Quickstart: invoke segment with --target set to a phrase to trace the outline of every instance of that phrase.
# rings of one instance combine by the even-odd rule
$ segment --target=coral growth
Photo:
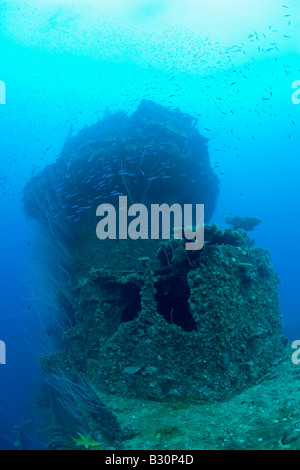
[[[232,226],[232,228],[236,230],[241,229],[245,230],[246,232],[251,231],[262,222],[260,219],[251,217],[244,217],[236,216],[229,214],[224,214],[223,218],[227,224]]]

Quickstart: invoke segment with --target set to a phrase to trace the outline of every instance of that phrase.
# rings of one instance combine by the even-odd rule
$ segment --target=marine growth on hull
[[[57,340],[64,340],[59,349],[42,357],[41,362],[46,384],[42,392],[57,426],[49,439],[53,448],[59,447],[59,439],[67,439],[76,422],[102,441],[113,442],[130,438],[130,430],[122,421],[122,415],[109,405],[111,396],[176,403],[226,399],[263,377],[272,363],[282,355],[283,344],[277,287],[279,281],[265,249],[256,247],[244,229],[232,227],[224,229],[209,224],[218,198],[218,180],[210,165],[206,139],[201,136],[192,117],[144,100],[132,115],[121,112],[106,115],[97,125],[85,128],[76,136],[68,138],[56,162],[31,179],[24,190],[24,207],[28,216],[38,221],[42,244],[46,247],[44,261],[49,283],[54,280],[56,301]],[[117,206],[120,195],[127,196],[130,203],[153,204],[205,204],[205,244],[201,250],[186,251],[184,240],[133,240],[129,239],[99,240],[96,235],[96,207],[104,202]]]

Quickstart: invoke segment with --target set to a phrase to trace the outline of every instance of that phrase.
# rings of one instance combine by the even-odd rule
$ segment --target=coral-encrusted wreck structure
[[[283,344],[277,288],[278,279],[271,265],[269,254],[264,248],[256,248],[245,231],[205,225],[205,246],[199,251],[185,251],[183,240],[99,240],[96,236],[96,206],[104,201],[116,205],[119,194],[128,196],[131,202],[141,202],[147,206],[153,203],[204,203],[207,224],[211,218],[218,196],[218,181],[210,165],[206,141],[199,133],[192,118],[177,111],[173,111],[144,100],[131,117],[122,112],[106,116],[101,122],[68,139],[58,160],[31,180],[24,190],[25,213],[39,221],[48,249],[51,277],[57,279],[56,294],[61,316],[56,323],[66,325],[63,332],[64,345],[59,351],[42,357],[41,362],[46,379],[72,414],[74,396],[81,418],[91,421],[96,403],[100,399],[102,431],[113,428],[116,435],[119,431],[116,419],[105,408],[105,395],[112,394],[136,398],[178,401],[199,401],[224,398],[241,390],[263,376],[282,352]]]

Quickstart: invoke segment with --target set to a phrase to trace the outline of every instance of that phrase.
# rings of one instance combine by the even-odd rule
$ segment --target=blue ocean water
[[[0,141],[1,283],[0,339],[6,343],[6,365],[0,365],[0,449],[15,448],[19,428],[30,426],[38,419],[30,408],[30,400],[41,379],[39,361],[41,355],[53,347],[43,329],[48,313],[46,288],[34,285],[43,273],[32,272],[35,240],[35,226],[25,218],[22,207],[22,191],[28,179],[56,159],[71,129],[76,133],[84,126],[93,124],[103,116],[106,109],[133,112],[142,99],[146,98],[173,109],[177,108],[196,117],[201,134],[208,138],[211,163],[220,179],[220,195],[212,221],[224,226],[223,213],[229,213],[260,218],[263,222],[252,233],[257,245],[265,247],[270,251],[274,267],[282,281],[279,288],[284,334],[290,341],[300,338],[300,301],[298,293],[300,256],[298,237],[300,226],[298,215],[299,186],[300,106],[292,103],[292,83],[300,79],[299,47],[300,39],[300,11],[296,1],[244,1],[242,9],[238,1],[166,0],[115,0],[107,7],[106,2],[18,0],[10,2],[0,0],[0,78],[5,84],[6,104],[0,104],[1,137]],[[23,447],[36,449],[44,446],[42,437],[33,429]]]

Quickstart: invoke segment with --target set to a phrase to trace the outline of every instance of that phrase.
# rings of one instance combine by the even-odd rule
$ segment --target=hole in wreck
[[[186,332],[197,331],[196,323],[190,312],[188,300],[190,293],[186,272],[185,274],[179,275],[167,281],[162,281],[156,285],[157,293],[156,298],[158,311],[168,323],[180,326]]]
[[[122,310],[121,322],[125,323],[131,321],[136,318],[141,310],[141,306],[140,289],[138,286],[132,285],[127,285],[122,287],[122,300],[125,305],[123,312]]]

